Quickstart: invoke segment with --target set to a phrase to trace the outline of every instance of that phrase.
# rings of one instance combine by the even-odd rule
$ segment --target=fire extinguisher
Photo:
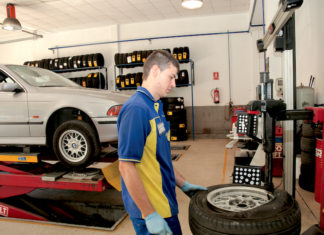
[[[211,90],[211,96],[213,100],[214,103],[219,103],[219,92],[218,88],[214,88],[216,89]]]

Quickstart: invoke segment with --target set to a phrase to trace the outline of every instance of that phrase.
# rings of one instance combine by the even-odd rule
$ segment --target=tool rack
[[[36,189],[61,189],[85,191],[102,192],[110,187],[103,174],[102,173],[95,176],[91,179],[68,179],[61,177],[70,172],[66,169],[64,169],[60,163],[52,164],[44,162],[44,160],[53,160],[58,161],[54,154],[40,153],[26,153],[0,152],[0,216],[11,218],[44,221],[52,221],[47,217],[41,215],[55,214],[55,217],[68,218],[73,221],[73,215],[53,205],[46,205],[50,210],[52,212],[47,212],[42,208],[38,208],[37,202],[33,205],[28,205],[36,211],[40,211],[42,213],[34,213],[24,209],[8,204],[2,201],[12,201],[16,200],[17,196],[22,196]],[[118,158],[100,158],[99,162],[114,162]],[[106,153],[103,151],[102,155]]]

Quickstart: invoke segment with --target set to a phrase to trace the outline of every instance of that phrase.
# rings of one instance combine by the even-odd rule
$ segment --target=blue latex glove
[[[202,190],[208,190],[206,189],[208,188],[197,185],[195,185],[191,184],[186,181],[184,185],[181,188],[181,189],[185,194],[191,198],[197,191]]]
[[[168,235],[173,235],[173,234],[170,228],[165,220],[156,212],[154,212],[146,217],[145,220],[147,228],[151,235],[152,234],[165,235],[170,234]]]

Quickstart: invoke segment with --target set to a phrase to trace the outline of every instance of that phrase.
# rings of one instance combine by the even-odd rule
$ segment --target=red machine
[[[302,234],[305,235],[311,235],[324,234],[324,172],[321,172],[322,177],[321,178],[321,183],[320,204],[320,221],[319,225],[315,225],[311,227],[306,231]],[[312,110],[313,112],[313,123],[317,124],[324,123],[324,108],[320,107],[308,107],[305,109]],[[322,141],[322,150],[324,146],[324,141]],[[321,169],[324,169],[322,165]],[[323,165],[324,161],[322,161],[322,163]],[[318,179],[317,177],[316,181]]]

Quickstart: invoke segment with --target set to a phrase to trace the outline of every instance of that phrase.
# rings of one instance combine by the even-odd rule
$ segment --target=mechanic
[[[179,70],[179,62],[168,52],[161,50],[156,50],[146,60],[144,64],[143,71],[144,75],[142,87],[138,87],[137,92],[125,102],[119,114],[117,123],[119,144],[118,142],[119,168],[121,173],[122,189],[122,193],[124,204],[133,224],[136,234],[141,235],[157,234],[162,235],[180,235],[182,234],[178,216],[178,205],[176,199],[175,187],[177,186],[190,197],[199,190],[207,190],[207,188],[200,186],[191,184],[186,181],[172,165],[170,143],[170,124],[166,120],[163,111],[163,105],[160,98],[167,97],[168,94],[175,85],[175,80]]]

